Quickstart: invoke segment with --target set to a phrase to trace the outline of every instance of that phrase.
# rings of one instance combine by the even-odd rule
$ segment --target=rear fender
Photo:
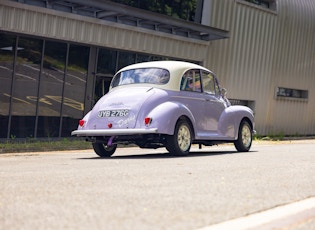
[[[175,126],[177,122],[177,121],[180,117],[185,116],[191,121],[193,127],[192,127],[194,130],[195,119],[191,112],[189,110],[186,106],[180,103],[174,102],[166,102],[159,105],[152,110],[147,116],[152,118],[152,122],[149,126],[153,128],[158,128],[158,133],[172,135],[174,134]]]
[[[78,126],[78,130],[80,130],[88,128],[89,123],[89,119],[91,112],[90,110],[83,118],[84,119],[81,119],[85,121],[83,126],[78,125],[80,126]]]

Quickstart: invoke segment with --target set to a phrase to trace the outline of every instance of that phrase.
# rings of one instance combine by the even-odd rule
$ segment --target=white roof
[[[209,71],[209,70],[199,65],[193,63],[181,61],[153,61],[149,62],[144,62],[130,65],[121,69],[119,72],[122,71],[138,68],[146,68],[150,67],[163,68],[169,70],[170,73],[174,71],[176,71],[180,69],[182,70],[195,69],[203,69],[207,71]]]
[[[125,67],[118,71],[119,72],[133,69],[142,68],[162,68],[168,70],[170,73],[170,80],[167,84],[163,85],[152,85],[152,87],[156,87],[161,88],[173,90],[179,90],[181,78],[186,71],[192,69],[200,69],[211,72],[210,70],[206,69],[206,68],[196,64],[182,61],[154,61],[150,62],[144,62],[130,65]],[[125,85],[128,87],[138,86],[136,84],[134,85]]]

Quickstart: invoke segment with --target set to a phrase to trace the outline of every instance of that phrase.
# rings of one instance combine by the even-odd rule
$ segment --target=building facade
[[[315,134],[315,104],[314,100],[315,74],[315,4],[310,0],[302,0],[297,3],[293,0],[263,1],[250,2],[243,0],[212,0],[198,1],[200,24],[173,18],[166,16],[101,0],[71,0],[67,1],[33,0],[15,1],[1,0],[0,5],[0,116],[1,125],[0,139],[11,138],[44,138],[69,137],[72,130],[76,129],[78,120],[92,108],[96,100],[107,92],[110,80],[116,71],[122,67],[133,63],[154,60],[184,60],[201,64],[216,72],[223,87],[228,88],[228,97],[235,103],[247,105],[255,110],[257,131],[261,135],[282,133],[288,135],[294,134],[305,135]]]
[[[254,108],[255,113],[256,127],[259,134],[288,135],[315,135],[315,1],[309,0],[276,0],[264,1],[270,4],[268,8],[240,0],[209,0],[203,10],[203,24],[213,26],[230,31],[230,39],[215,41],[209,46],[206,65],[219,75],[222,83],[228,89],[228,97],[247,104]]]

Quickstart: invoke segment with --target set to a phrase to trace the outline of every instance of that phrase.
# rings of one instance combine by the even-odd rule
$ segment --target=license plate
[[[128,116],[129,112],[129,110],[101,110],[100,112],[99,110],[98,117],[121,117]]]

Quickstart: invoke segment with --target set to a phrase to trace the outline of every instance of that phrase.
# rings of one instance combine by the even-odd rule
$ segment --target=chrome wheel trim
[[[191,143],[191,136],[190,129],[185,125],[181,125],[178,130],[177,139],[178,145],[181,151],[185,152],[185,151],[189,150]]]
[[[249,126],[248,125],[244,125],[242,128],[241,135],[243,145],[247,148],[251,145],[252,139],[251,130]]]
[[[110,146],[103,144],[105,151],[111,151],[116,148],[116,145],[112,145]]]

